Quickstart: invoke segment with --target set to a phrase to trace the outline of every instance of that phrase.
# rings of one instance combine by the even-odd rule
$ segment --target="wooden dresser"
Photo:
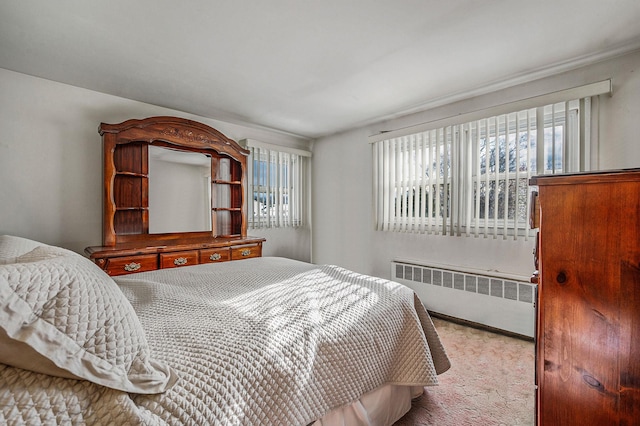
[[[158,269],[188,266],[204,263],[214,263],[258,257],[262,256],[262,248],[263,238],[244,237],[246,238],[211,238],[175,240],[167,240],[165,244],[156,242],[148,246],[144,246],[137,243],[125,243],[114,246],[105,246],[87,247],[84,252],[99,266],[112,276],[148,271]]]
[[[110,276],[206,263],[238,260],[261,256],[264,239],[247,236],[245,188],[248,151],[215,129],[201,123],[181,118],[160,116],[143,119],[133,119],[117,124],[100,124],[99,131],[103,138],[103,246],[86,247],[85,253]]]
[[[533,227],[539,227],[536,263],[538,270],[534,276],[539,282],[536,345],[537,424],[550,426],[563,425],[640,425],[640,169],[582,174],[532,177],[530,184],[538,186],[536,207],[540,209],[532,215]]]

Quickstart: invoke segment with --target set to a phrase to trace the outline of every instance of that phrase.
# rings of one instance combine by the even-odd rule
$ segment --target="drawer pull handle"
[[[124,267],[124,270],[128,272],[134,272],[140,269],[142,264],[133,262],[128,264],[127,263]]]
[[[241,255],[244,257],[249,256],[251,254],[251,250],[249,249],[244,249],[243,251],[242,249]]]
[[[174,259],[174,265],[180,266],[185,265],[186,265],[188,261],[187,258],[183,257],[179,257],[179,258]]]
[[[208,258],[213,261],[217,261],[217,260],[221,259],[221,255],[219,253],[215,253],[213,254]]]

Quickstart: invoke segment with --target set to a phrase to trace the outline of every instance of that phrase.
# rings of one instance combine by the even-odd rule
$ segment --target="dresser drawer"
[[[229,261],[231,258],[230,248],[221,248],[219,249],[208,249],[200,250],[200,263],[211,263]]]
[[[166,253],[160,253],[160,267],[164,269],[165,268],[171,268],[183,266],[189,266],[198,264],[198,252],[196,249],[191,251],[185,251]]]
[[[261,257],[261,245],[249,245],[245,246],[237,247],[231,249],[231,259],[233,260],[248,259],[246,258]]]
[[[114,276],[132,273],[148,271],[154,270],[158,268],[158,256],[155,254],[148,255],[130,256],[119,258],[107,258],[105,262],[106,262],[104,269],[110,276]]]

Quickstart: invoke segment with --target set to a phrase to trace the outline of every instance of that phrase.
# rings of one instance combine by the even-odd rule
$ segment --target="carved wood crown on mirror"
[[[161,268],[240,259],[261,256],[262,238],[253,238],[246,235],[246,205],[244,192],[248,151],[218,131],[204,124],[182,118],[161,116],[142,119],[132,119],[119,124],[101,124],[98,129],[103,141],[103,166],[104,184],[103,215],[103,246],[88,247],[84,250],[95,262],[111,275],[121,274]],[[149,232],[149,218],[162,213],[159,208],[151,212],[149,200],[150,175],[149,170],[149,146],[163,147],[171,150],[204,154],[210,159],[206,196],[210,217],[207,222],[208,231],[153,233]],[[169,197],[172,191],[159,189],[163,197]],[[205,197],[203,190],[197,197]]]

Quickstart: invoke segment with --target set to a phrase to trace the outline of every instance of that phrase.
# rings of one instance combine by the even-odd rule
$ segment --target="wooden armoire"
[[[626,170],[568,175],[541,176],[532,178],[530,183],[537,186],[537,199],[532,216],[533,227],[539,227],[536,257],[538,289],[536,345],[537,425],[640,425],[640,169]]]

